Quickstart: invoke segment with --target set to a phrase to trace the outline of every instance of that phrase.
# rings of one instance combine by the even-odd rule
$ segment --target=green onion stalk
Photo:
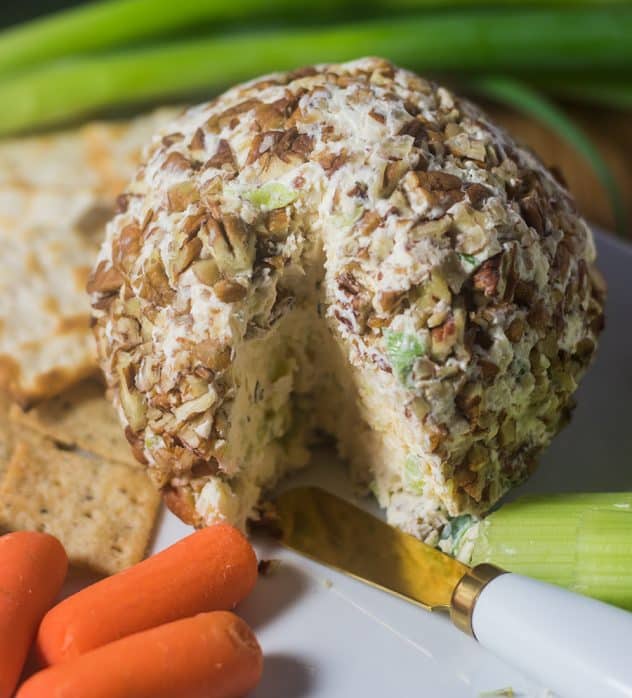
[[[489,72],[509,70],[520,73],[533,73],[541,70],[580,71],[585,68],[613,70],[632,64],[632,7],[604,12],[596,10],[523,10],[447,12],[310,29],[280,29],[170,42],[159,45],[66,59],[0,81],[0,135],[57,123],[103,109],[159,99],[164,100],[197,93],[209,94],[231,83],[271,71],[289,69],[308,63],[348,60],[365,55],[381,55],[403,65],[427,71],[454,71]]]
[[[40,17],[27,23],[0,32],[0,73],[19,70],[56,59],[145,41],[162,37],[171,37],[185,31],[194,32],[201,28],[213,29],[218,26],[271,19],[316,19],[320,21],[363,13],[363,17],[378,14],[386,15],[402,11],[471,8],[471,0],[321,0],[317,3],[301,3],[296,0],[234,0],[230,2],[222,0],[101,0]],[[558,4],[562,7],[571,8],[579,6],[599,8],[626,4],[626,0],[566,0]],[[503,3],[498,1],[484,3],[489,7],[519,6],[522,0],[509,0]],[[548,5],[547,0],[532,0],[531,5]]]

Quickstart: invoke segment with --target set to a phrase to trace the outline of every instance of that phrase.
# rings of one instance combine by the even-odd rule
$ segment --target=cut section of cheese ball
[[[567,192],[537,160],[489,122],[481,110],[436,85],[376,58],[270,76],[232,89],[214,101],[191,109],[156,137],[111,224],[90,282],[96,335],[103,369],[131,442],[174,511],[197,526],[225,519],[243,526],[263,494],[290,470],[307,464],[309,445],[323,433],[334,436],[357,482],[373,490],[391,522],[422,538],[433,537],[450,516],[482,513],[533,470],[537,455],[568,417],[573,392],[591,358],[602,323],[603,289],[592,266],[595,255],[590,230],[576,213]]]

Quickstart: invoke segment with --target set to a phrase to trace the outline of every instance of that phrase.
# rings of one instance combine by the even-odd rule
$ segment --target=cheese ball
[[[594,267],[595,253],[592,235],[558,178],[496,126],[477,107],[444,88],[380,59],[369,58],[339,65],[324,65],[268,76],[234,88],[211,102],[190,108],[154,138],[134,179],[121,197],[89,283],[100,362],[130,442],[171,508],[184,520],[200,527],[223,519],[243,527],[267,492],[288,472],[307,465],[312,444],[332,436],[358,487],[372,490],[391,523],[430,542],[453,516],[482,514],[533,471],[538,455],[569,417],[574,392],[593,355],[603,320],[603,285]]]

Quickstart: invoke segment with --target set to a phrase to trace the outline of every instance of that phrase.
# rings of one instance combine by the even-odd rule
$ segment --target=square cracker
[[[13,443],[13,431],[9,416],[10,405],[11,405],[9,397],[4,392],[0,391],[0,480],[10,459]]]
[[[65,547],[71,563],[90,568],[100,573],[113,574],[141,560],[149,544],[159,504],[159,495],[144,472],[124,465],[59,449],[51,442],[39,436],[20,431],[12,456],[0,485],[0,528],[7,530],[36,530],[45,531],[57,537]]]
[[[65,446],[83,449],[103,458],[137,467],[140,465],[134,456],[114,408],[105,397],[103,386],[95,380],[86,380],[69,389],[60,395],[45,401],[25,412],[17,404],[11,407],[11,420],[44,435]]]
[[[3,272],[0,278],[0,384],[22,403],[27,404],[56,394],[96,370],[95,347],[89,324],[90,310],[85,284],[103,235],[105,223],[114,212],[116,195],[122,190],[135,171],[143,146],[150,141],[154,132],[173,117],[174,110],[163,110],[126,122],[94,123],[75,130],[7,141],[0,144],[0,262]]]

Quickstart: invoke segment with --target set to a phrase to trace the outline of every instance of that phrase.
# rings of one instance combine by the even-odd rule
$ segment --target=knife
[[[391,526],[344,500],[316,487],[289,489],[274,500],[272,517],[268,522],[283,545],[310,558],[412,602],[429,611],[447,611],[454,625],[507,662],[514,665],[566,698],[632,698],[632,613],[543,582],[509,572],[490,564],[481,564],[471,568],[436,549]]]

